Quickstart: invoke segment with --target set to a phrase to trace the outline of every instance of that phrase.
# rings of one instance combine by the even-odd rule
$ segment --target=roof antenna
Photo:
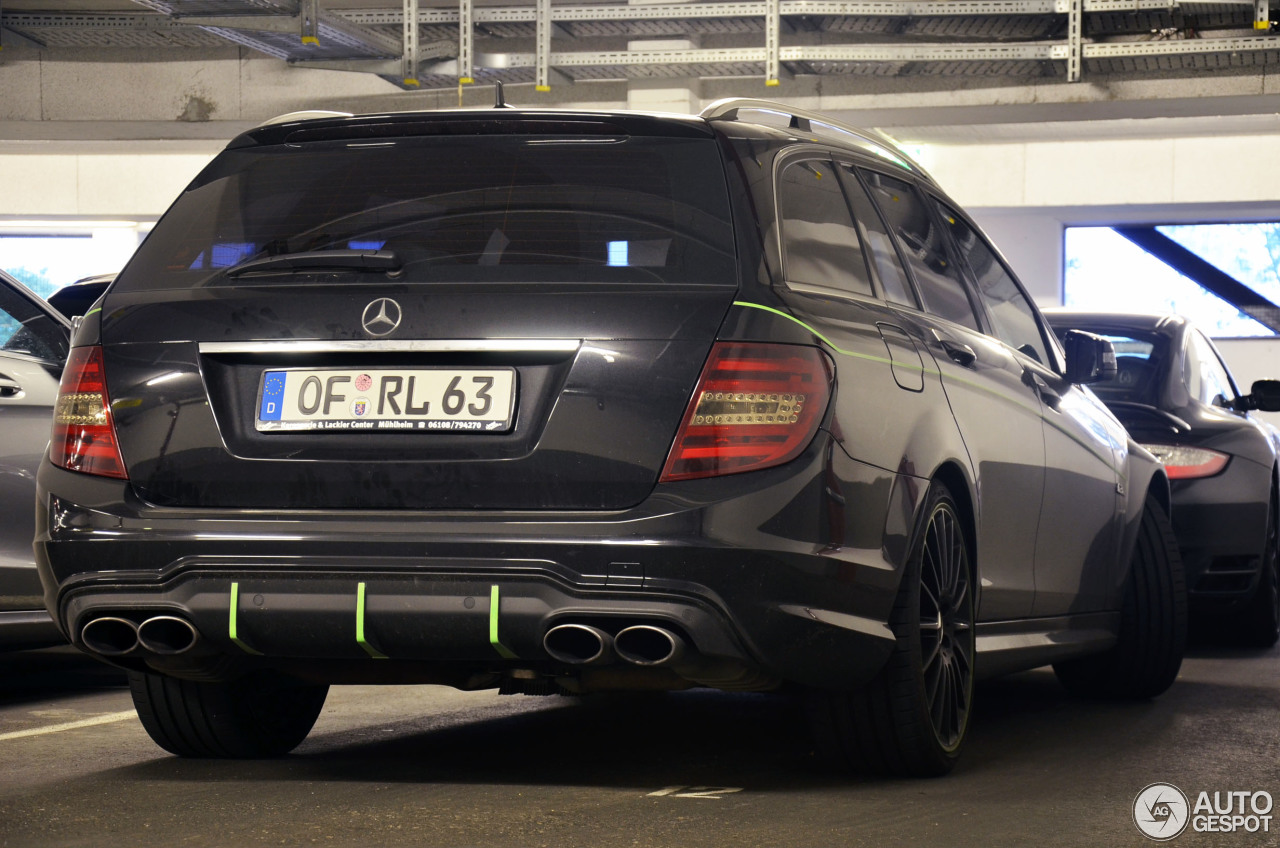
[[[500,81],[496,81],[495,96],[495,101],[494,108],[511,108],[508,103],[506,103],[504,95],[503,83]]]

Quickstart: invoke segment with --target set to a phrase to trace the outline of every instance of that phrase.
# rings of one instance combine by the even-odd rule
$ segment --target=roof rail
[[[353,117],[353,113],[347,112],[324,110],[306,110],[287,113],[266,120],[257,125],[258,128],[284,123],[303,120],[326,118],[346,118]]]
[[[789,128],[805,133],[816,133],[821,129],[827,130],[828,134],[845,138],[875,154],[901,165],[933,181],[925,169],[899,148],[897,144],[886,135],[876,130],[857,128],[837,121],[823,114],[790,107],[774,101],[745,98],[725,98],[713,102],[703,109],[699,116],[709,121],[718,120],[740,120],[739,112],[745,110],[768,112],[790,118]]]

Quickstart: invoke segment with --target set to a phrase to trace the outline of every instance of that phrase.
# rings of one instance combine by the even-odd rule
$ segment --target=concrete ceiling
[[[295,69],[337,70],[378,77],[400,92],[402,98],[356,97],[355,109],[432,108],[416,94],[461,92],[460,81],[481,87],[498,81],[539,91],[534,102],[616,105],[616,92],[647,84],[693,87],[692,101],[727,94],[791,98],[859,124],[885,128],[902,140],[948,143],[1280,133],[1280,0],[724,0],[654,3],[601,0],[589,5],[535,0],[274,0],[0,0],[0,89],[5,64],[35,54],[41,63],[133,61],[144,50],[148,61],[190,62],[233,46],[244,55]],[[0,101],[0,138],[56,138],[82,130],[45,119],[40,130],[6,127]],[[418,26],[406,29],[403,21],[416,13]],[[206,137],[195,127],[177,137]]]

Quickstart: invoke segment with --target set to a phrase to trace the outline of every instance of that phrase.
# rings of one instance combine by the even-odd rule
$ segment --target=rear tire
[[[1266,541],[1263,553],[1259,583],[1253,596],[1246,605],[1241,622],[1241,637],[1244,643],[1252,647],[1270,648],[1280,641],[1280,555],[1277,540],[1277,506],[1274,497],[1269,505]]]
[[[1053,666],[1058,678],[1069,691],[1087,697],[1126,699],[1147,699],[1161,694],[1173,683],[1179,671],[1187,639],[1187,600],[1181,560],[1170,523],[1162,507],[1149,498],[1145,506],[1127,580],[1121,615],[1121,626],[1116,644],[1105,653],[1058,663]]]
[[[890,623],[897,640],[885,668],[861,691],[816,693],[811,700],[810,719],[822,747],[836,752],[846,764],[856,769],[897,776],[932,777],[948,774],[959,757],[968,726],[973,696],[975,643],[973,582],[963,522],[946,487],[935,481],[927,495],[922,523],[909,555]]]
[[[323,706],[328,690],[328,685],[304,684],[276,676],[252,675],[227,682],[212,683],[184,680],[147,672],[129,672],[129,684],[135,707],[145,730],[160,747],[179,756],[197,758],[263,758],[281,756],[293,750],[309,734]]]

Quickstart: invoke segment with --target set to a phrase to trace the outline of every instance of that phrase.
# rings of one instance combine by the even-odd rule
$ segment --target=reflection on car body
[[[538,694],[693,687],[808,693],[815,730],[849,763],[892,774],[940,775],[957,761],[969,722],[975,678],[1053,663],[1069,688],[1094,695],[1152,697],[1172,683],[1182,658],[1185,610],[1179,563],[1167,524],[1168,488],[1163,468],[1081,387],[1115,368],[1106,341],[1077,332],[1062,349],[992,246],[919,167],[875,135],[843,127],[769,103],[728,100],[695,117],[511,109],[292,119],[238,137],[176,201],[76,335],[48,461],[41,465],[38,548],[48,607],[76,645],[129,669],[141,720],[159,745],[184,756],[260,756],[287,752],[307,735],[333,682],[413,681]],[[463,423],[463,410],[486,407],[471,377],[509,372],[513,413],[494,429],[271,428],[290,368],[373,386],[379,374],[443,372],[425,415]],[[343,384],[331,413],[356,422],[377,400]]]

